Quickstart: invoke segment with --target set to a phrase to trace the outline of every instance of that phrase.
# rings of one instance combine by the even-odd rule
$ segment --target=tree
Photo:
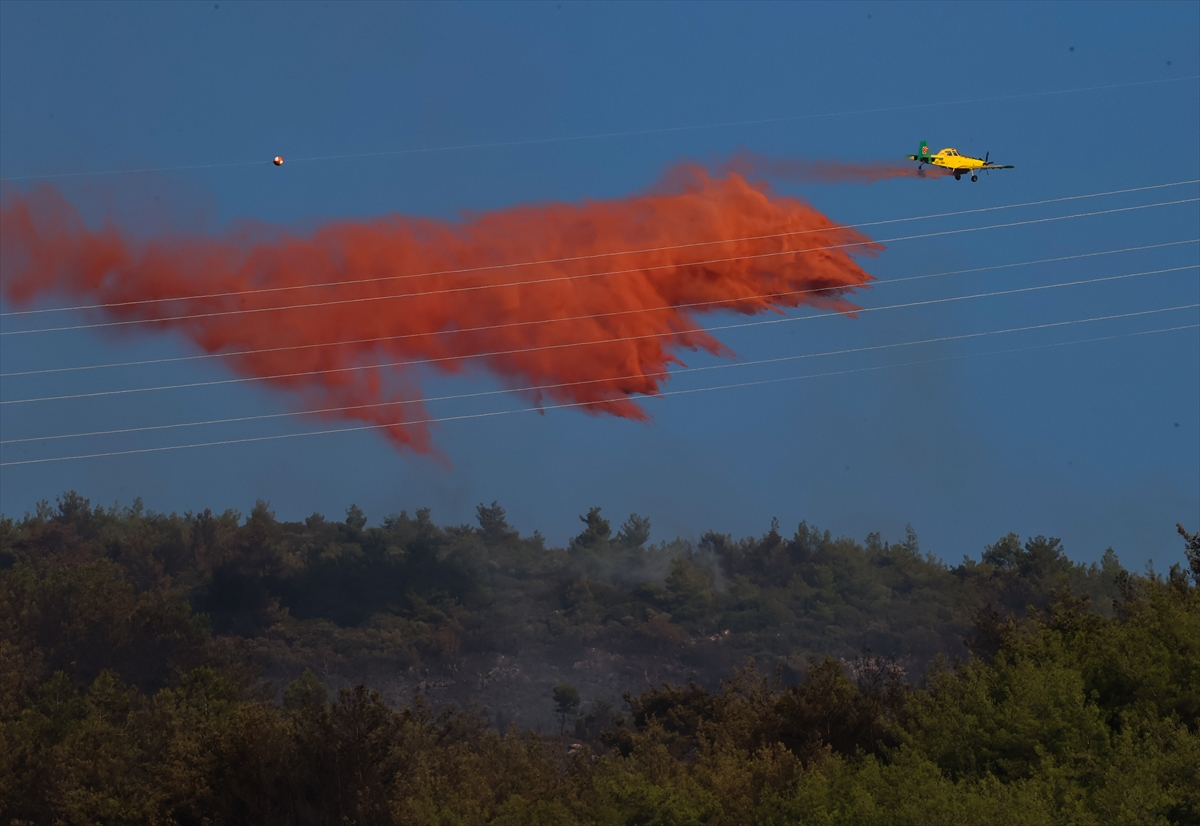
[[[1005,570],[1015,569],[1019,565],[1022,553],[1019,534],[1011,533],[999,539],[996,543],[986,546],[982,556],[982,561],[989,564],[998,569]]]
[[[605,730],[612,725],[617,716],[612,702],[605,697],[599,696],[593,699],[590,712],[576,720],[576,736],[581,739],[597,741]]]
[[[563,682],[555,686],[553,690],[553,697],[555,705],[555,711],[560,717],[560,737],[565,730],[567,716],[574,716],[578,711],[580,704],[580,697],[577,688],[569,683]]]
[[[518,532],[512,529],[507,523],[505,510],[494,500],[489,508],[480,503],[477,507],[477,519],[480,526],[480,532],[485,542],[490,545],[503,543],[508,540],[517,538]]]
[[[355,504],[351,504],[346,511],[346,517],[345,524],[355,531],[362,531],[367,522],[367,519],[362,509]]]
[[[649,540],[651,529],[650,520],[633,513],[622,526],[616,537],[617,542],[630,548],[639,548]]]
[[[891,663],[872,657],[865,651],[852,665],[856,673],[856,682],[846,677],[841,662],[827,656],[820,661],[810,655],[804,681],[783,691],[775,703],[775,711],[778,716],[778,738],[802,760],[808,762],[818,758],[826,746],[838,753],[848,756],[861,752],[878,754],[894,743],[893,722],[907,701],[907,691],[901,675]]]
[[[1054,575],[1068,570],[1071,564],[1063,552],[1062,544],[1059,538],[1039,535],[1028,540],[1025,544],[1025,551],[1020,567],[1021,575],[1033,579],[1052,580]]]
[[[570,541],[572,550],[583,550],[601,554],[607,548],[611,532],[611,527],[608,520],[600,516],[601,507],[591,507],[586,516],[579,517],[586,526],[583,532]]]
[[[196,601],[196,607],[210,615],[214,630],[221,634],[253,635],[272,624],[279,601],[272,588],[283,570],[284,531],[266,501],[258,500],[242,527],[231,526],[237,539],[228,546],[215,551],[208,544],[209,539],[216,536],[217,521],[206,511],[198,521],[198,532],[205,547],[203,554],[212,563],[211,576],[204,593]]]
[[[1177,531],[1185,539],[1185,552],[1193,578],[1198,587],[1200,585],[1200,531],[1190,534],[1185,530],[1182,524],[1177,523]]]
[[[571,540],[568,552],[575,565],[577,571],[585,576],[592,577],[598,576],[604,568],[604,559],[610,555],[610,540],[612,532],[609,521],[601,516],[599,507],[591,507],[586,516],[579,517],[586,527],[579,535]]]
[[[684,554],[674,558],[670,564],[670,572],[666,578],[665,585],[669,606],[674,619],[692,621],[703,627],[709,616],[714,598],[713,575],[712,568],[698,566],[692,554]]]
[[[283,702],[283,707],[294,710],[315,709],[323,706],[328,700],[328,690],[320,681],[311,669],[305,669],[301,676],[290,683],[284,691]]]

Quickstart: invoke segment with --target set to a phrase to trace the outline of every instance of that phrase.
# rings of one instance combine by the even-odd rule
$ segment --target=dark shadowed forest
[[[633,514],[617,528],[594,507],[565,549],[513,530],[499,504],[478,507],[476,525],[438,526],[427,509],[390,516],[374,527],[355,505],[339,520],[278,521],[262,501],[249,512],[158,514],[134,507],[103,509],[72,492],[20,519],[0,518],[0,823],[320,824],[1097,824],[1200,823],[1200,536],[1181,529],[1180,558],[1165,574],[1127,572],[1110,549],[1098,565],[1073,563],[1056,538],[1008,535],[953,566],[921,551],[915,532],[890,542],[873,533],[861,544],[802,523],[788,535],[774,522],[762,536],[650,542],[650,521]]]

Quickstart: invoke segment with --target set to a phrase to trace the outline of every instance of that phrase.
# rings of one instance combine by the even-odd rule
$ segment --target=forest
[[[802,523],[789,535],[774,521],[762,535],[737,539],[717,533],[652,543],[650,520],[635,514],[616,527],[595,507],[580,517],[580,533],[561,549],[511,528],[500,504],[479,505],[474,525],[440,526],[426,509],[390,515],[375,525],[353,504],[341,520],[278,521],[265,501],[248,512],[157,514],[141,506],[104,508],[71,491],[19,518],[0,517],[0,822],[19,824],[693,824],[1200,824],[1200,535],[1180,527],[1180,558],[1164,573],[1127,571],[1111,548],[1096,565],[1073,563],[1056,537],[1006,535],[955,565],[922,552],[915,531],[893,542],[871,533],[862,543]]]

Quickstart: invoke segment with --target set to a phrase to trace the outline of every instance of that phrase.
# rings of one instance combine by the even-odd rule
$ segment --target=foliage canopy
[[[140,507],[103,509],[72,492],[20,520],[0,519],[0,819],[12,823],[585,824],[1199,823],[1200,819],[1200,538],[1181,529],[1186,561],[1163,576],[1125,572],[1111,552],[1093,567],[1071,563],[1057,538],[1005,536],[954,568],[921,553],[915,532],[893,546],[872,535],[864,545],[808,527],[738,540],[708,532],[697,542],[649,543],[649,522],[635,514],[616,533],[595,508],[568,549],[547,548],[539,535],[521,537],[497,503],[477,509],[479,526],[438,527],[427,511],[390,516],[377,528],[353,505],[343,521],[279,522],[262,501],[244,519],[237,512],[161,515]],[[722,678],[627,691],[620,710],[602,696],[584,704],[575,685],[562,680],[542,701],[560,716],[558,737],[494,725],[487,709],[434,707],[420,694],[398,709],[361,684],[330,690],[327,664],[460,668],[474,655],[535,645],[645,650],[655,657],[699,663]],[[261,678],[264,672],[290,675],[279,692]]]

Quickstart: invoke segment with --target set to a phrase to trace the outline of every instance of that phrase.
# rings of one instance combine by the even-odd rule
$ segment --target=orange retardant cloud
[[[557,403],[585,403],[584,410],[644,421],[648,416],[634,397],[658,393],[683,350],[733,355],[701,326],[703,313],[722,310],[751,315],[804,304],[850,311],[845,294],[873,280],[851,258],[881,249],[858,231],[838,226],[811,206],[733,173],[715,177],[698,166],[679,166],[645,193],[609,200],[521,205],[470,216],[459,222],[401,216],[332,221],[301,237],[282,230],[139,239],[112,223],[93,232],[58,191],[49,186],[7,196],[0,211],[0,284],[7,299],[19,306],[50,294],[75,303],[117,305],[91,311],[91,321],[153,320],[129,329],[174,331],[205,352],[228,354],[223,361],[240,377],[264,377],[263,385],[296,394],[299,409],[353,407],[327,416],[382,425],[393,445],[425,453],[433,450],[420,390],[421,371],[488,371],[508,388],[547,387],[527,394]],[[435,359],[422,367],[378,364]]]

